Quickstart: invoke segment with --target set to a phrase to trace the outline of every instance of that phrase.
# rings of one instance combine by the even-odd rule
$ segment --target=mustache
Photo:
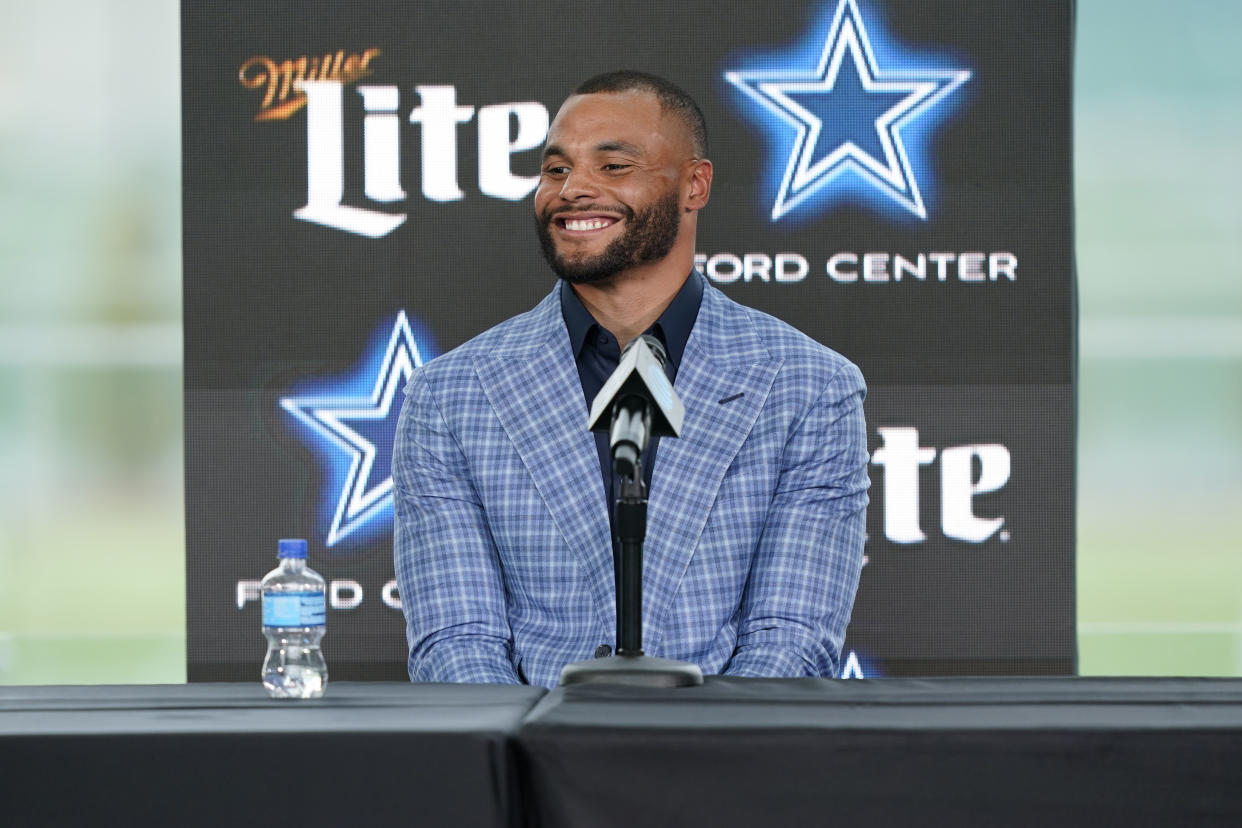
[[[635,215],[632,209],[624,207],[609,207],[593,205],[570,207],[563,207],[553,210],[549,209],[540,214],[540,222],[545,225],[549,224],[559,216],[566,215],[589,213],[605,213],[625,219],[631,218]]]

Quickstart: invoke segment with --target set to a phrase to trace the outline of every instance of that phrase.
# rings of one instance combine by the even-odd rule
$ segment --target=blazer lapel
[[[681,437],[661,439],[653,476],[644,559],[644,649],[656,653],[663,635],[663,619],[691,561],[725,473],[753,427],[782,362],[767,353],[741,310],[715,289],[706,285],[703,302],[678,372],[675,388],[687,411]]]
[[[587,408],[559,306],[556,290],[532,312],[530,326],[513,337],[514,346],[476,360],[476,370],[484,391],[534,483],[570,551],[578,558],[590,587],[602,628],[610,633],[616,629],[612,547],[594,437],[587,429]]]

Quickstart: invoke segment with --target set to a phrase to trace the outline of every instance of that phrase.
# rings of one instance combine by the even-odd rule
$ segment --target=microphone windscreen
[[[646,342],[661,366],[664,366],[667,362],[667,352],[664,346],[657,337],[650,334],[643,334],[641,338]]]

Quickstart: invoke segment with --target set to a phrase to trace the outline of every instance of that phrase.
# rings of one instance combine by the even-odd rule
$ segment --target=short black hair
[[[707,158],[708,144],[706,121],[697,103],[680,87],[660,76],[635,70],[617,70],[596,75],[583,82],[573,91],[573,95],[643,91],[655,94],[663,111],[674,114],[682,119],[689,131],[695,156],[701,159]]]

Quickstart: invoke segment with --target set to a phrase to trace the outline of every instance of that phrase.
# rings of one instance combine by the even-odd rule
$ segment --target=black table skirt
[[[525,687],[333,683],[322,699],[296,702],[268,700],[259,683],[115,687],[0,688],[0,825],[17,826],[355,826],[387,825],[518,826],[522,815],[513,762],[513,738],[523,718],[544,691]]]
[[[555,690],[530,713],[519,735],[524,795],[543,826],[722,825],[1035,826],[1242,825],[1242,683],[1231,680],[963,679],[849,681],[716,679],[694,690],[649,690],[580,686]]]
[[[233,826],[297,820],[306,825],[510,826],[833,825],[863,821],[870,825],[972,826],[1242,825],[1242,681],[1102,679],[767,680],[710,678],[702,689],[662,690],[581,686],[552,691],[488,686],[334,683],[321,701],[270,702],[256,683],[121,687],[0,688],[0,824],[8,826],[88,824]]]

